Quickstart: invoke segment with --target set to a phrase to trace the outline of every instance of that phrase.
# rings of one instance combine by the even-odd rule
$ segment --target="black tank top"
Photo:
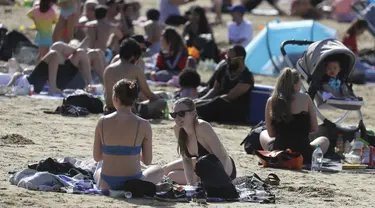
[[[290,149],[294,152],[299,152],[303,155],[304,163],[311,162],[311,158],[313,150],[310,144],[309,135],[311,128],[310,120],[310,116],[308,112],[302,112],[298,114],[293,114],[293,119],[289,122],[276,122],[274,119],[272,122],[273,127],[275,128],[276,136],[275,141],[273,145],[273,150],[283,150]]]
[[[194,157],[199,158],[204,156],[210,154],[197,140],[198,151],[198,155],[191,155],[187,150],[186,155],[186,156],[190,158]]]

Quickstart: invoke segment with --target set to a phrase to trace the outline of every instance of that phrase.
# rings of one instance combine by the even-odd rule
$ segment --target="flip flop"
[[[270,174],[269,174],[267,178],[263,181],[266,183],[273,186],[278,186],[280,183],[280,179],[276,174],[272,173]]]

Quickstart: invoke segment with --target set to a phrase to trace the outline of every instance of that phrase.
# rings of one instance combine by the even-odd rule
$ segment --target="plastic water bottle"
[[[163,111],[163,115],[164,119],[168,120],[169,118],[169,111],[168,104],[167,102]]]
[[[317,145],[315,150],[314,151],[312,155],[311,170],[313,172],[320,172],[321,170],[321,168],[323,160],[323,153],[321,149],[320,150],[320,145]]]

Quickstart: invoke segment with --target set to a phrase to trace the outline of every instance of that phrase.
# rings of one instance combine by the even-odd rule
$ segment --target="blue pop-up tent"
[[[286,66],[280,50],[280,47],[283,41],[288,40],[302,40],[317,41],[329,38],[337,38],[338,35],[336,30],[321,24],[318,22],[311,20],[306,20],[302,21],[282,22],[269,22],[262,31],[250,42],[246,48],[247,55],[246,56],[245,63],[249,70],[256,74],[271,76],[277,76],[282,68]],[[291,59],[292,62],[296,62],[307,48],[307,46],[295,46],[290,45],[285,47],[285,49]]]

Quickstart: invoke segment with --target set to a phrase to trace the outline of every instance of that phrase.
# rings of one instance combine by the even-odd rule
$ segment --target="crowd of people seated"
[[[245,47],[251,42],[253,34],[253,24],[245,18],[244,14],[254,9],[262,1],[242,0],[242,4],[236,5],[224,0],[214,1],[212,10],[217,14],[215,21],[221,23],[221,12],[231,13],[232,19],[228,24],[228,47],[224,52],[217,46],[213,27],[206,15],[206,9],[194,4],[186,14],[181,14],[178,6],[190,3],[196,0],[159,0],[160,9],[149,9],[146,13],[146,20],[139,25],[144,28],[144,34],[135,34],[133,22],[139,17],[140,3],[125,3],[114,0],[88,0],[81,6],[77,0],[67,0],[57,5],[62,9],[58,18],[53,10],[54,0],[42,0],[27,14],[36,24],[37,33],[35,41],[39,48],[38,62],[32,71],[14,73],[7,85],[19,85],[27,88],[32,84],[36,93],[40,93],[48,82],[48,94],[61,94],[78,73],[82,75],[85,86],[93,83],[93,74],[97,75],[104,88],[104,114],[97,123],[93,150],[93,157],[100,165],[95,174],[95,179],[101,189],[121,189],[124,182],[133,179],[141,179],[157,184],[166,175],[179,184],[196,185],[198,181],[194,170],[196,160],[212,153],[221,161],[223,170],[232,179],[236,178],[236,165],[212,127],[208,122],[239,123],[243,124],[248,121],[249,95],[254,86],[254,76],[245,64],[246,51]],[[322,137],[310,139],[309,134],[317,130],[317,121],[311,98],[307,95],[300,93],[300,77],[294,69],[285,68],[279,76],[274,91],[265,108],[267,130],[261,133],[260,142],[264,150],[290,149],[301,152],[306,162],[310,162],[313,148],[319,144],[323,152],[327,151],[329,144],[328,138]],[[175,122],[173,130],[177,140],[178,149],[181,159],[170,163],[162,167],[151,166],[143,171],[141,162],[146,165],[152,164],[153,145],[151,123],[137,115],[142,111],[152,115],[165,109],[167,94],[160,92],[152,92],[147,81],[170,83],[175,82],[176,78],[181,89],[170,113]],[[202,83],[196,68],[197,63],[205,59],[213,59],[218,63],[204,93],[198,93],[197,87]],[[359,20],[354,22],[345,35],[343,43],[357,54],[356,37],[362,34],[368,26],[366,22]],[[303,16],[299,6],[304,3],[309,4],[317,4],[317,2],[305,2],[297,0],[292,3],[294,13]],[[153,58],[156,62],[150,70],[146,68],[145,58]],[[276,5],[277,1],[267,0],[281,15],[287,14]],[[197,58],[188,52],[191,47],[196,48],[201,55]],[[172,26],[183,26],[182,32]],[[80,45],[72,46],[73,41],[79,41]],[[51,27],[56,23],[55,30]]]

